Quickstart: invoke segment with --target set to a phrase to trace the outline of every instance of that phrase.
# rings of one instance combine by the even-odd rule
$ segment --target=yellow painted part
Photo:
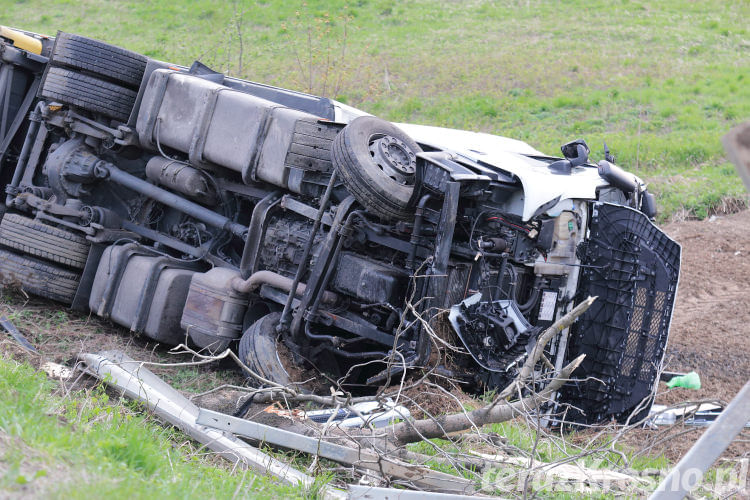
[[[42,54],[42,42],[35,38],[13,29],[4,26],[0,26],[0,36],[9,39],[13,41],[14,46],[31,53],[38,54]]]

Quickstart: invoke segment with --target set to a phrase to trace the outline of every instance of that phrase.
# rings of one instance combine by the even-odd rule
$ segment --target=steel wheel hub
[[[375,138],[371,138],[369,145],[370,153],[378,167],[389,177],[400,184],[407,185],[413,185],[416,166],[416,155],[404,142],[397,138],[389,135],[386,135]]]

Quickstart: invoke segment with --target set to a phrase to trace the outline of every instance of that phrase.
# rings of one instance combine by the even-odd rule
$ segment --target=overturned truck
[[[399,377],[404,371],[431,367],[472,389],[504,387],[513,378],[541,332],[588,295],[599,299],[572,327],[561,332],[547,348],[547,358],[558,367],[582,353],[588,356],[557,398],[570,422],[587,423],[626,418],[651,395],[664,354],[679,275],[680,247],[652,223],[656,204],[641,179],[618,168],[611,155],[592,165],[586,143],[580,139],[562,146],[563,158],[547,156],[520,141],[478,133],[388,122],[332,100],[233,78],[196,63],[185,69],[85,37],[61,32],[55,38],[0,27],[0,182],[6,194],[0,225],[0,272],[3,282],[108,319],[162,344],[190,343],[214,353],[231,347],[258,374],[281,385],[295,381],[296,367],[317,369],[353,390],[366,391]],[[436,337],[453,346],[449,362],[435,368]]]

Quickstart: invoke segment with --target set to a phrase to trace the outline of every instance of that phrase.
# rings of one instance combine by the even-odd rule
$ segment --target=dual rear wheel
[[[80,273],[86,263],[90,247],[89,242],[83,237],[70,231],[43,223],[33,219],[8,212],[0,222],[0,284],[19,287],[26,292],[68,304],[72,303],[80,281]]]
[[[144,76],[147,60],[145,56],[100,41],[68,33],[58,32],[40,90],[40,96],[47,100],[69,105],[81,110],[97,113],[122,122],[127,122],[134,107],[140,85]]]

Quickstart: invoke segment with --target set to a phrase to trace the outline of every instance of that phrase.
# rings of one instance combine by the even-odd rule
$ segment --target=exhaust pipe
[[[293,283],[293,279],[281,275],[271,271],[264,270],[253,273],[247,280],[237,277],[232,280],[232,286],[234,290],[240,293],[249,293],[258,289],[261,285],[266,284],[284,291],[288,293],[292,290]],[[338,295],[332,292],[324,291],[321,299],[324,303],[333,304],[337,301]],[[295,295],[300,296],[304,294],[307,287],[305,283],[298,283],[296,289]]]

